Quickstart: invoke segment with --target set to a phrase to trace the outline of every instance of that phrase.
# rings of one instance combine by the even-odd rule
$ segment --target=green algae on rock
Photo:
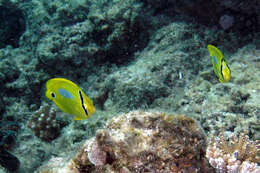
[[[134,111],[129,113],[120,115],[115,117],[108,122],[105,129],[97,131],[96,137],[86,141],[78,151],[74,157],[70,158],[64,158],[60,157],[51,159],[48,163],[40,168],[39,173],[49,172],[54,173],[62,171],[67,173],[86,172],[94,172],[98,173],[105,172],[113,172],[117,173],[128,172],[149,172],[153,171],[157,172],[161,171],[168,172],[187,172],[191,173],[200,172],[210,172],[205,161],[206,138],[202,130],[192,118],[181,115],[169,115],[165,113],[153,112]]]
[[[239,135],[242,131],[247,130],[251,139],[254,140],[260,140],[259,124],[260,126],[259,117],[259,113],[260,107],[259,102],[260,98],[259,91],[260,90],[259,83],[260,82],[259,75],[259,68],[260,64],[259,62],[260,52],[254,45],[250,45],[241,49],[235,54],[230,57],[230,67],[232,70],[232,78],[230,83],[224,84],[219,84],[213,73],[213,70],[209,71],[205,71],[199,74],[198,78],[193,81],[192,84],[185,88],[185,98],[180,103],[180,108],[178,111],[188,114],[200,121],[201,125],[205,131],[215,134],[219,133],[220,129],[227,133]]]
[[[0,48],[4,48],[8,45],[10,45],[15,48],[19,47],[19,40],[22,34],[25,32],[26,28],[26,24],[25,17],[22,10],[20,9],[16,6],[10,3],[3,3],[1,0],[0,2],[0,40],[1,40],[0,44]]]

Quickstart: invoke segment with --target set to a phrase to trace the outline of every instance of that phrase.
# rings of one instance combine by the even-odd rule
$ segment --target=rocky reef
[[[3,48],[7,46],[8,45],[10,45],[15,48],[19,47],[19,40],[22,34],[25,32],[26,28],[26,23],[24,14],[22,10],[16,6],[11,3],[7,2],[9,1],[0,2],[0,38],[1,39],[0,48]]]
[[[20,163],[19,159],[8,151],[9,150],[14,146],[16,140],[17,132],[19,128],[19,124],[15,122],[11,121],[6,121],[0,120],[0,165],[7,171],[11,172],[15,172],[19,170]]]
[[[102,173],[107,172],[122,173],[137,172],[135,173],[150,172],[170,172],[174,173],[178,172],[189,173],[201,172],[208,173],[212,172],[205,159],[206,137],[199,125],[191,118],[183,115],[173,115],[155,112],[134,111],[129,113],[120,115],[115,117],[108,122],[105,129],[98,130],[95,137],[84,142],[75,155],[71,157],[71,154],[67,154],[68,157],[59,157],[53,158],[39,169],[39,173],[56,173],[60,172],[67,173],[91,172]]]
[[[171,16],[178,14],[186,15],[195,17],[196,20],[205,25],[217,25],[221,28],[225,30],[229,29],[233,31],[245,34],[251,31],[259,31],[260,21],[260,16],[258,12],[260,9],[260,2],[257,0],[248,1],[238,0],[215,0],[214,2],[205,0],[184,0],[186,1],[178,0],[164,0],[160,1],[156,0],[142,0],[142,2],[156,14],[161,13]]]
[[[15,170],[24,173],[33,172],[44,162],[54,156],[45,167],[47,171],[62,171],[72,166],[74,172],[94,171],[99,172],[110,170],[129,172],[134,170],[147,171],[152,168],[158,170],[162,164],[166,165],[165,169],[181,171],[207,171],[207,166],[202,166],[203,156],[206,137],[196,130],[194,137],[188,133],[190,129],[186,124],[182,125],[168,122],[167,116],[156,114],[155,122],[143,120],[147,112],[139,112],[142,116],[138,119],[136,111],[126,115],[133,115],[137,121],[135,127],[132,118],[124,120],[119,118],[111,118],[119,113],[139,109],[153,109],[157,111],[172,112],[188,115],[198,121],[207,136],[211,134],[218,135],[222,129],[228,141],[234,135],[239,136],[244,129],[248,130],[248,141],[260,140],[259,76],[260,72],[260,32],[260,0],[247,1],[241,0],[217,0],[213,1],[199,0],[46,0],[0,0],[0,116],[1,126],[0,130],[2,150],[2,161],[10,160],[10,162],[0,162],[7,170],[9,165],[16,164]],[[44,95],[45,82],[52,77],[64,77],[76,82],[94,102],[97,112],[88,120],[74,122],[70,117],[56,109],[56,114],[44,107],[47,101]],[[212,64],[206,46],[211,43],[221,50],[226,58],[231,70],[231,83],[220,84],[213,71]],[[178,140],[172,143],[173,148],[162,142],[174,138],[164,125],[172,124],[171,128]],[[160,140],[148,143],[154,145],[144,148],[146,138]],[[193,142],[191,146],[187,146],[190,142],[183,139],[186,134]],[[165,144],[166,153],[154,153],[155,149],[162,151]],[[216,146],[212,140],[213,149],[222,150],[222,146]],[[211,158],[225,157],[227,153],[221,153]],[[134,145],[130,139],[136,140],[141,146]],[[11,124],[17,124],[21,125],[9,130]],[[122,135],[123,142],[117,141],[118,135]],[[176,116],[172,116],[177,123],[182,122]],[[175,133],[176,128],[180,128],[181,134]],[[81,145],[77,154],[72,152]],[[170,164],[174,157],[176,164]],[[183,158],[186,164],[179,164]],[[108,119],[112,121],[104,127]],[[180,150],[190,151],[190,155]],[[189,118],[185,117],[183,121],[188,122]],[[173,158],[169,158],[167,153],[172,154]],[[175,150],[182,158],[174,154]],[[211,164],[218,171],[216,164]],[[119,165],[121,157],[124,162]],[[157,127],[159,135],[153,127]],[[121,130],[129,131],[129,135]],[[150,122],[151,128],[146,126]],[[193,147],[199,151],[192,151]],[[147,137],[146,132],[152,136]],[[196,142],[202,142],[195,146]],[[188,167],[192,164],[191,170]]]
[[[222,133],[216,138],[212,136],[209,141],[207,149],[206,156],[208,158],[209,162],[218,172],[223,173],[227,172],[228,173],[256,173],[260,172],[260,165],[259,167],[260,159],[259,155],[260,151],[260,145],[259,141],[251,141],[248,136],[244,133],[240,133],[239,137],[235,136],[230,137],[227,142],[227,140],[223,133]]]
[[[254,140],[260,140],[259,125],[260,127],[259,114],[260,107],[257,100],[260,99],[258,92],[259,90],[259,76],[254,74],[259,74],[259,63],[260,51],[253,47],[245,47],[237,52],[237,53],[230,57],[230,67],[232,70],[232,78],[230,83],[220,84],[215,77],[211,69],[203,71],[199,74],[197,79],[193,81],[193,85],[188,86],[185,90],[184,98],[179,101],[181,111],[187,114],[192,114],[193,117],[199,120],[204,130],[217,135],[221,130],[224,131],[226,135],[231,137],[234,132],[237,136],[245,130],[248,132],[250,138]]]

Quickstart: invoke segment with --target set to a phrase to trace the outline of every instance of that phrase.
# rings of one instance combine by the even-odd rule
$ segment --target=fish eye
[[[53,98],[55,98],[55,93],[51,92],[52,99]]]

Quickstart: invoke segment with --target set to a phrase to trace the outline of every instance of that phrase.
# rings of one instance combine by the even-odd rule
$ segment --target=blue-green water
[[[260,87],[260,4],[259,0],[250,1],[234,0],[217,0],[213,1],[197,0],[193,1],[167,0],[158,1],[136,0],[49,0],[45,1],[35,0],[2,0],[0,4],[0,105],[0,143],[1,148],[0,159],[1,171],[19,172],[24,173],[37,172],[37,169],[52,157],[61,156],[70,151],[75,151],[82,142],[94,136],[97,129],[103,128],[106,122],[121,113],[126,113],[133,110],[153,110],[187,115],[197,120],[207,136],[211,134],[218,135],[222,130],[228,138],[233,134],[237,135],[246,130],[251,141],[260,140],[260,98],[259,93]],[[63,77],[76,83],[93,102],[96,109],[95,113],[88,120],[74,121],[72,116],[63,112],[45,97],[45,84],[47,80],[56,77]],[[216,46],[223,54],[226,59],[231,72],[231,80],[227,83],[220,83],[213,70],[212,64],[207,47],[208,43]],[[57,112],[48,122],[49,113],[39,107],[48,105]],[[34,120],[36,128],[32,128],[29,124]],[[47,117],[39,120],[42,112]]]

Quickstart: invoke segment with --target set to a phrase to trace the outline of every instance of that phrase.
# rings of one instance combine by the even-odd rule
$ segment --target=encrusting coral
[[[138,173],[149,172],[178,173],[176,172],[189,173],[209,173],[213,171],[209,169],[205,159],[206,139],[204,133],[194,120],[186,116],[178,115],[168,115],[164,113],[147,112],[139,111],[134,111],[129,113],[118,116],[110,120],[106,125],[106,129],[102,129],[97,132],[95,137],[87,141],[81,146],[76,155],[72,158],[54,158],[40,168],[39,173],[57,173],[61,172],[66,173],[82,173],[88,172],[103,173],[107,172],[114,173],[128,173],[133,172]]]
[[[50,108],[50,106],[48,105],[43,105],[45,106],[41,106],[39,110],[35,112],[35,113],[30,119],[28,123],[28,128],[32,129],[35,135],[44,141],[51,141],[56,138],[59,134],[61,128],[59,123],[56,120],[56,113],[55,109]]]
[[[244,133],[242,133],[237,137],[234,136],[227,141],[223,133],[220,133],[218,138],[211,137],[207,149],[206,156],[208,159],[210,164],[220,173],[260,173],[260,157],[257,155],[260,154],[260,146],[258,141],[251,141],[248,136]]]

